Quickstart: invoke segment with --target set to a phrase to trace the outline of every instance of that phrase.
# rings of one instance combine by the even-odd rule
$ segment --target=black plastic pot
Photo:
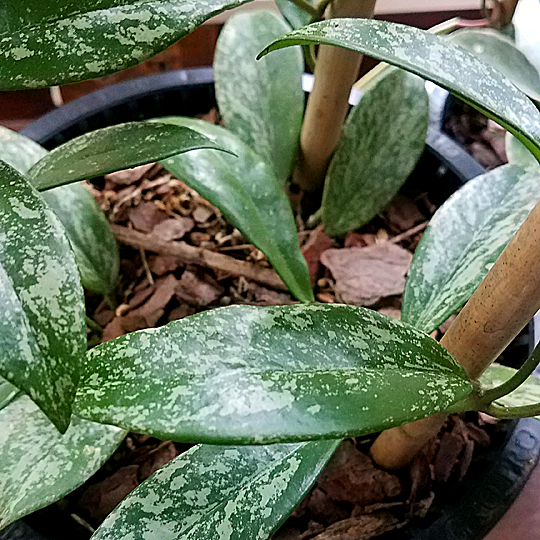
[[[87,95],[47,114],[24,129],[22,133],[50,149],[74,137],[95,129],[124,122],[170,115],[193,116],[207,112],[216,105],[211,68],[195,68],[131,80]],[[476,470],[448,494],[448,504],[422,527],[399,532],[399,539],[430,540],[480,540],[502,516],[520,492],[540,458],[540,422],[528,419],[506,423],[506,435],[501,445],[494,449],[477,464]],[[469,179],[485,171],[467,151],[442,130],[447,92],[427,82],[430,94],[431,112],[425,152],[408,182],[412,182],[421,190],[428,190],[431,201],[438,205]],[[32,520],[26,518],[0,533],[0,540],[27,540],[35,531],[27,526]],[[308,92],[312,83],[312,76],[304,75],[303,88]],[[538,341],[531,326],[529,341]],[[353,91],[350,102],[358,102],[359,95]],[[43,536],[36,532],[33,540],[43,540]]]

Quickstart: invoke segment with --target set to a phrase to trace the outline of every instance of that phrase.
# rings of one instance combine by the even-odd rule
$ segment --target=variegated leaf
[[[193,150],[204,148],[218,150],[222,149],[203,135],[191,129],[181,126],[161,123],[154,121],[144,121],[120,124],[96,130],[73,139],[54,149],[38,161],[30,170],[28,174],[34,186],[39,190],[44,190],[70,183],[91,178],[148,163]]]
[[[12,90],[28,88],[37,88],[95,78],[130,67],[160,52],[194,30],[206,20],[221,12],[245,4],[247,0],[86,0],[71,1],[55,0],[51,2],[4,0],[0,20],[0,90]]]
[[[516,165],[504,165],[470,181],[442,205],[432,219],[416,251],[411,265],[403,299],[402,316],[403,320],[428,333],[435,329],[468,300],[479,285],[504,248],[540,198],[540,178],[537,171],[526,170]]]
[[[523,92],[536,101],[540,101],[540,74],[524,55],[509,38],[492,29],[463,29],[449,35],[447,39],[469,51],[492,66],[507,77]]]
[[[178,117],[160,119],[161,122],[170,122],[199,131],[221,147],[232,152],[235,156],[220,152],[197,151],[175,156],[162,161],[162,165],[218,208],[245,237],[263,252],[293,294],[301,301],[313,301],[313,294],[306,262],[299,249],[295,222],[288,199],[270,167],[248,146],[228,130],[201,120]]]
[[[75,261],[63,228],[56,217],[25,178],[4,162],[0,162],[0,296],[4,313],[0,321],[0,375],[29,395],[43,410],[60,431],[64,432],[69,424],[72,402],[79,377],[79,367],[86,349],[86,333],[84,317],[84,298]]]
[[[18,389],[5,380],[0,378],[0,410],[10,404],[16,396],[20,393]]]
[[[509,163],[522,166],[524,168],[529,168],[537,171],[540,177],[540,165],[528,149],[517,139],[511,133],[506,133],[505,142],[505,147],[508,160]]]
[[[220,447],[204,445],[194,447],[168,464],[140,486],[121,503],[94,534],[92,540],[119,540],[127,538],[134,540],[148,540],[158,538],[165,540],[267,539],[294,509],[312,485],[339,443],[334,440],[307,443],[260,446]]]
[[[316,44],[334,45],[362,53],[410,71],[445,88],[502,125],[519,138],[536,157],[540,160],[540,113],[529,99],[506,78],[492,67],[464,49],[449,42],[442,37],[408,26],[378,20],[360,19],[334,19],[313,24],[291,32],[268,46],[259,56],[263,56],[271,51],[295,45]]]
[[[73,250],[83,286],[96,293],[108,294],[115,285],[118,277],[120,261],[116,242],[108,221],[90,193],[80,184],[57,188],[41,194],[63,224]],[[47,151],[32,140],[6,128],[0,127],[0,158],[24,174],[38,161],[46,155]]]
[[[25,396],[21,396],[0,411],[0,509],[0,528],[63,497],[78,487],[98,470],[119,445],[127,433],[118,428],[94,423],[75,418],[64,436],[59,434],[39,409]]]
[[[290,0],[276,0],[276,5],[285,19],[293,29],[299,28],[308,24],[311,19],[311,15],[296,5]],[[306,0],[307,3],[313,5],[312,0]]]
[[[532,375],[515,390],[501,398],[497,399],[496,404],[509,407],[517,407],[535,404],[540,402],[540,380],[534,375]],[[518,370],[497,364],[492,364],[484,373],[480,378],[480,383],[488,389],[499,386],[513,376]],[[540,417],[536,417],[539,421]]]
[[[283,185],[289,178],[296,154],[301,129],[304,105],[304,94],[302,88],[302,76],[304,69],[303,57],[300,49],[284,51],[260,61],[256,61],[257,54],[265,44],[291,29],[283,19],[271,11],[257,11],[236,14],[227,21],[218,39],[213,65],[218,106],[226,126],[257,153],[272,167],[279,182]]]
[[[97,346],[87,353],[87,371],[80,384],[76,400],[76,413],[85,418],[172,440],[225,444],[255,444],[341,438],[369,433],[450,409],[471,392],[471,385],[463,369],[435,340],[405,324],[367,309],[352,306],[311,304],[260,308],[249,306],[236,306],[208,311],[170,324],[156,330],[136,332]]]
[[[423,80],[405,71],[394,68],[383,71],[380,76],[359,88],[364,92],[360,102],[352,109],[346,122],[337,148],[330,164],[325,182],[322,206],[322,217],[326,232],[332,236],[346,233],[367,223],[381,211],[396,194],[414,168],[424,149],[429,115],[428,97]]]

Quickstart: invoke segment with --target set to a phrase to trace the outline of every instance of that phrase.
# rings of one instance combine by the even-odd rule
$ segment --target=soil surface
[[[88,186],[111,222],[121,247],[121,279],[112,301],[87,293],[88,314],[97,325],[88,335],[90,346],[139,329],[160,326],[201,311],[231,304],[275,305],[294,303],[294,298],[282,287],[264,255],[227,222],[220,211],[156,163],[108,175]],[[449,418],[439,437],[420,453],[410,467],[394,474],[376,468],[367,454],[374,437],[344,441],[310,493],[276,534],[274,540],[364,540],[381,537],[427,515],[439,495],[462,480],[471,464],[491,442],[493,419],[475,414]],[[392,317],[400,318],[401,296],[412,254],[435,208],[428,193],[408,182],[385,211],[369,224],[338,239],[329,239],[321,226],[310,228],[298,217],[298,239],[309,269],[317,300],[325,303],[342,302],[370,307]],[[88,538],[117,504],[151,474],[189,447],[131,433],[103,468],[79,489],[53,506],[34,514],[27,520],[50,537]],[[503,161],[498,137],[487,136],[490,126],[465,113],[454,116],[450,127],[488,168]],[[216,264],[216,257],[185,258],[178,254],[186,245],[202,254],[220,254]],[[55,516],[59,514],[71,522],[59,536]],[[452,321],[447,321],[433,336],[439,339]],[[205,119],[217,123],[217,113],[211,110]]]

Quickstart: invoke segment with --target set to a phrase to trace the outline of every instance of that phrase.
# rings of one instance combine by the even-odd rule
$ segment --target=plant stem
[[[508,407],[499,405],[493,403],[482,409],[482,411],[494,417],[502,419],[517,418],[523,418],[532,417],[540,415],[540,403],[514,407]]]
[[[307,13],[312,17],[317,17],[318,13],[318,10],[310,4],[304,0],[290,0],[291,2],[301,9]]]
[[[310,24],[318,21],[322,19],[326,10],[326,9],[332,1],[333,0],[322,0],[317,6],[317,15],[312,17],[310,21]]]
[[[87,316],[85,316],[86,324],[90,330],[91,330],[97,334],[102,335],[103,333],[103,328],[97,324],[94,320]]]
[[[535,347],[533,352],[517,372],[508,380],[499,386],[483,392],[480,399],[483,406],[488,406],[498,399],[510,393],[521,385],[528,378],[538,365],[540,362],[540,344]]]

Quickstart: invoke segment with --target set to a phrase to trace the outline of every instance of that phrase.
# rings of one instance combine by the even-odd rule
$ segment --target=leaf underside
[[[341,305],[296,305],[276,307],[233,306],[205,312],[154,330],[137,332],[97,346],[87,353],[87,371],[80,384],[76,400],[76,413],[85,418],[172,440],[218,444],[262,444],[272,442],[291,442],[314,439],[334,439],[369,433],[448,409],[471,393],[471,385],[463,369],[435,340],[405,324],[367,309]]]
[[[428,97],[423,80],[405,71],[393,68],[384,72],[376,81],[362,89],[364,93],[360,102],[352,109],[344,126],[340,140],[329,167],[325,182],[321,212],[326,232],[332,236],[346,233],[367,223],[381,211],[396,194],[414,168],[424,149],[429,113]]]
[[[259,56],[261,57],[274,50],[295,45],[316,44],[334,45],[365,54],[410,71],[445,88],[506,128],[519,138],[536,157],[540,160],[540,114],[531,101],[506,78],[492,67],[462,48],[452,44],[442,37],[409,26],[383,21],[364,19],[334,19],[313,24],[291,32],[268,46]]]
[[[26,396],[21,396],[0,411],[0,509],[0,530],[12,522],[57,500],[74,490],[95,473],[114,451],[125,437],[126,432],[116,427],[102,425],[74,418],[65,435],[60,435],[45,416]]]
[[[30,396],[43,410],[60,431],[66,431],[70,419],[72,402],[79,377],[79,366],[86,349],[86,329],[84,319],[84,299],[76,264],[62,226],[56,217],[25,178],[4,162],[0,162],[0,298],[4,312],[0,322],[0,375]]]
[[[222,147],[236,155],[204,150],[177,155],[161,162],[165,168],[218,208],[245,237],[264,253],[276,271],[298,300],[306,302],[314,300],[309,274],[305,260],[299,249],[296,226],[289,202],[282,187],[276,179],[272,169],[248,146],[235,135],[223,128],[198,119],[178,117],[162,118],[159,122],[169,122],[197,130]]]
[[[65,143],[51,151],[32,167],[28,173],[34,186],[39,190],[43,190],[99,176],[159,160],[181,153],[203,148],[222,150],[205,136],[189,128],[152,121],[143,121],[120,124],[100,129],[84,134]]]
[[[279,10],[285,19],[293,29],[299,28],[308,24],[309,24],[312,16],[289,0],[276,0],[276,4]],[[312,0],[306,0],[309,4],[313,5]]]
[[[217,103],[225,125],[272,167],[280,184],[284,185],[290,176],[299,140],[304,108],[304,94],[302,88],[302,77],[304,65],[301,49],[290,49],[257,62],[256,56],[264,45],[291,29],[280,16],[271,11],[254,11],[234,15],[226,23],[218,39],[213,63]]]
[[[540,198],[540,179],[537,171],[525,169],[519,166],[507,164],[497,168],[471,180],[442,205],[434,215],[417,248],[410,268],[403,299],[402,320],[428,333],[432,332],[470,298],[507,244]]]
[[[219,447],[206,445],[196,446],[167,464],[126,498],[104,522],[94,535],[93,540],[120,540],[128,537],[134,540],[148,540],[158,538],[162,540],[212,540],[230,538],[268,538],[295,508],[309,489],[334,451],[339,441],[319,441],[309,443],[260,446]]]
[[[117,244],[107,219],[89,192],[80,183],[69,186],[64,186],[42,193],[42,197],[60,220],[64,227],[74,253],[83,286],[97,294],[108,294],[114,287],[118,278],[120,262]],[[0,127],[0,158],[23,174],[42,158],[47,155],[47,151],[32,140],[6,128]]]
[[[0,22],[0,90],[13,90],[29,88],[40,88],[95,78],[127,68],[143,61],[163,50],[194,30],[206,20],[224,11],[245,4],[247,0],[101,0],[97,2],[93,0],[54,0],[47,2],[36,0],[3,0]]]

